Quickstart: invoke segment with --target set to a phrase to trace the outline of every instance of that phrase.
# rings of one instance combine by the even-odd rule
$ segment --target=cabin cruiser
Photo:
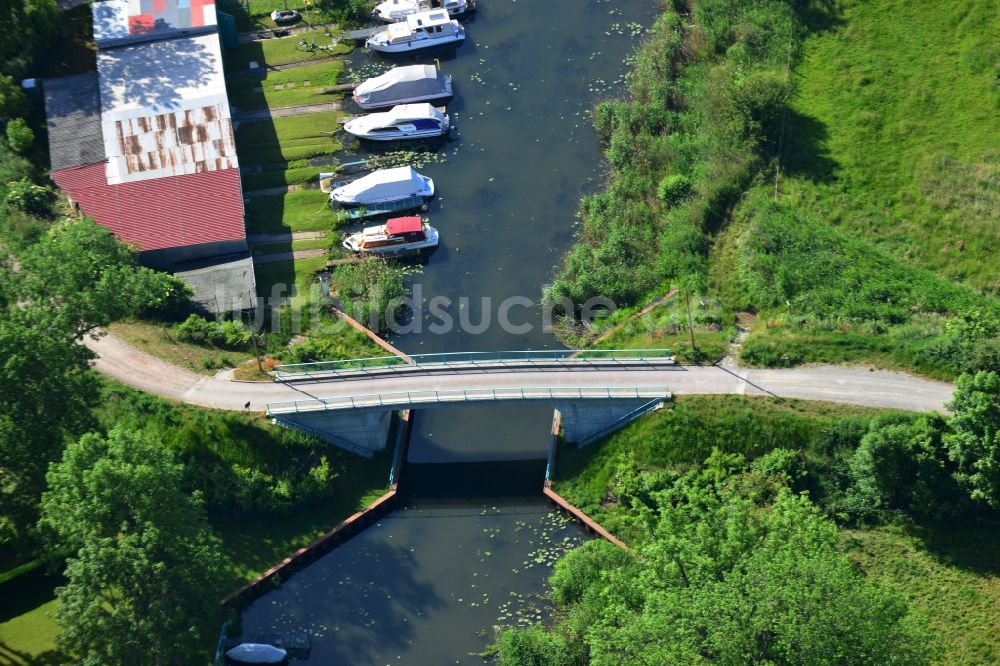
[[[397,105],[447,98],[453,96],[452,77],[441,73],[432,65],[412,65],[393,68],[382,75],[368,79],[354,89],[353,98],[356,104],[364,110],[387,108]]]
[[[370,49],[386,53],[399,53],[460,43],[465,40],[465,29],[459,22],[450,18],[447,11],[440,9],[408,15],[404,21],[389,25],[387,29],[368,38],[365,44]]]
[[[382,256],[405,256],[426,253],[434,250],[439,242],[438,230],[426,223],[418,216],[408,216],[389,219],[384,225],[367,227],[362,231],[347,236],[342,243],[344,247],[353,252]]]
[[[423,11],[438,9],[445,9],[452,18],[466,13],[469,9],[468,0],[387,0],[377,5],[372,12],[374,17],[389,23],[403,21],[408,16]]]
[[[330,201],[347,206],[362,206],[401,201],[416,197],[426,200],[434,195],[434,184],[432,179],[420,174],[410,166],[377,170],[347,184],[336,183],[337,187],[331,191]]]
[[[346,132],[360,138],[376,141],[383,141],[437,137],[445,135],[449,132],[450,124],[448,115],[428,103],[419,103],[395,106],[390,111],[370,114],[352,119],[345,123],[343,127]]]

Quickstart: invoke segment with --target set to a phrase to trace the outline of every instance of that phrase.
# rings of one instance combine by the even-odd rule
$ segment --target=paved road
[[[128,346],[113,336],[108,336],[87,344],[100,355],[95,364],[98,370],[128,385],[165,397],[195,405],[240,411],[248,401],[252,410],[263,411],[268,403],[294,400],[434,389],[470,389],[490,387],[664,387],[675,395],[694,394],[714,394],[765,395],[919,411],[942,411],[953,390],[953,385],[900,373],[854,366],[815,366],[787,369],[751,369],[714,366],[679,366],[648,369],[548,369],[437,371],[399,376],[278,383],[252,383],[234,382],[220,375],[205,377],[166,363]]]

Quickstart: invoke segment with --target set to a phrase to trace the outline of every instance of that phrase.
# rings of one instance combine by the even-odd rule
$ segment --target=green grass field
[[[938,634],[942,652],[940,663],[950,665],[984,665],[1000,663],[1000,612],[1000,536],[995,525],[958,524],[908,529],[887,527],[871,530],[854,530],[844,533],[848,552],[868,575],[897,589],[904,594]]]
[[[865,236],[890,253],[945,276],[994,293],[1000,291],[1000,263],[995,260],[1000,231],[1000,92],[997,82],[1000,62],[1000,4],[986,0],[958,0],[948,3],[914,2],[906,0],[837,0],[837,24],[806,39],[802,61],[795,71],[798,90],[788,124],[784,157],[787,176],[782,188],[800,209],[851,235]]]
[[[342,97],[342,93],[323,93],[324,88],[337,84],[344,65],[342,60],[327,60],[278,71],[267,72],[265,78],[247,77],[228,78],[227,83],[230,103],[242,111],[263,108],[278,108],[331,102],[336,102]]]
[[[261,41],[242,44],[236,49],[225,50],[225,66],[231,71],[248,69],[251,62],[256,62],[258,66],[271,65],[271,66],[327,59],[333,56],[349,53],[353,48],[348,45],[334,42],[333,33],[326,31],[314,31],[309,33],[293,35]],[[314,44],[319,48],[315,50],[304,48],[299,43],[304,40],[308,44]]]
[[[314,288],[318,288],[316,277],[317,272],[326,268],[327,259],[324,255],[291,261],[255,265],[255,279],[259,296],[268,297],[275,293],[288,297],[290,289],[294,284],[295,296],[292,300],[293,305],[300,306],[309,301],[311,292]]]
[[[328,195],[320,190],[305,189],[281,195],[255,197],[246,210],[247,234],[278,233],[290,231],[318,231],[332,229],[336,223],[336,217],[328,204]]]
[[[242,164],[272,164],[284,168],[285,163],[340,151],[342,145],[333,132],[339,127],[336,120],[342,115],[337,112],[323,112],[307,115],[275,119],[271,121],[261,121],[241,122],[236,131],[237,151]]]

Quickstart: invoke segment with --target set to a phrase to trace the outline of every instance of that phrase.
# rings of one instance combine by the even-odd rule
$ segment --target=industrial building
[[[107,0],[93,3],[94,38],[98,48],[96,73],[44,80],[42,84],[48,124],[51,176],[81,213],[91,217],[139,250],[142,264],[172,272],[189,281],[196,291],[195,300],[209,312],[239,311],[256,305],[253,269],[246,238],[242,190],[231,115],[226,90],[214,0]]]

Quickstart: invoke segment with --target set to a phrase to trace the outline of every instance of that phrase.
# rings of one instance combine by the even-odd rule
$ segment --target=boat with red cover
[[[389,219],[384,225],[367,227],[362,231],[347,236],[342,244],[348,250],[362,254],[393,257],[414,255],[432,252],[439,244],[439,235],[436,229],[423,221],[419,216],[409,216]]]

